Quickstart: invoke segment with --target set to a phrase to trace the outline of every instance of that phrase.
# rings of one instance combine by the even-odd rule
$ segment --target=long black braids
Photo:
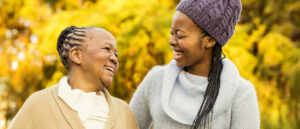
[[[217,42],[214,46],[212,54],[212,59],[210,71],[208,77],[208,85],[205,92],[204,96],[203,101],[197,114],[196,117],[193,122],[191,129],[198,129],[199,127],[204,128],[209,127],[207,128],[211,128],[212,116],[213,112],[213,108],[216,102],[217,97],[219,93],[220,85],[220,80],[221,74],[223,67],[222,59],[226,57],[222,51],[222,46],[218,43]],[[223,57],[222,58],[222,53],[225,56]],[[209,34],[205,34],[206,37]]]
[[[68,54],[71,49],[71,48],[76,47],[81,47],[84,41],[84,37],[86,36],[85,32],[86,32],[87,27],[83,27],[79,28],[75,26],[72,26],[65,28],[61,33],[57,41],[57,50],[59,54],[61,60],[66,69],[70,70],[69,69],[69,64],[66,62],[68,62],[69,54]]]

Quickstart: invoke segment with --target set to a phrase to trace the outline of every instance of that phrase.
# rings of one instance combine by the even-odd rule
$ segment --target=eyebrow
[[[175,29],[175,33],[180,32],[178,31],[184,32],[186,32],[181,29]],[[172,31],[172,29],[169,30]]]
[[[102,40],[101,42],[105,44],[113,44],[108,40]]]
[[[111,47],[113,47],[112,43],[110,42],[104,41],[104,44],[109,45]],[[114,52],[117,52],[118,53],[117,47]]]
[[[180,29],[176,29],[175,32],[176,33],[180,32],[185,34],[186,32],[184,30]]]

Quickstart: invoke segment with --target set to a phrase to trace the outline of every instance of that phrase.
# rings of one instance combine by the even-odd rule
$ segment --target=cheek
[[[119,68],[119,63],[117,63],[116,66],[115,71],[117,72]]]
[[[200,43],[196,43],[192,41],[188,41],[190,42],[181,42],[180,46],[181,48],[184,52],[186,54],[190,56],[195,56],[203,51],[200,46]]]
[[[92,69],[91,68],[97,71],[100,70],[101,72],[101,70],[105,64],[105,63],[108,58],[106,54],[105,53],[101,53],[97,52],[99,53],[91,53],[89,56],[88,54],[85,60],[86,63],[90,65],[84,67],[87,67],[88,69]]]
[[[184,50],[186,55],[185,59],[187,60],[185,61],[192,62],[193,62],[197,60],[202,59],[205,55],[205,51],[202,47],[201,49],[200,43],[195,43],[193,44],[189,44],[185,46]]]
[[[106,60],[109,59],[109,54],[108,54],[104,52],[99,52],[93,55],[95,56],[93,57],[95,61],[96,59],[98,63],[99,62],[105,63]]]

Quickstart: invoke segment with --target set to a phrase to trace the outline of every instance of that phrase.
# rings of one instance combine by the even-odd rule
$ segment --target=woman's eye
[[[175,36],[179,39],[183,38],[183,36],[176,35],[178,36]]]
[[[107,50],[110,51],[110,48],[108,47],[103,48]]]

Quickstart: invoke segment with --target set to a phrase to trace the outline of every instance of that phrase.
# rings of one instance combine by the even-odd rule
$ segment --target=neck
[[[90,79],[91,77],[85,75],[81,72],[73,69],[74,70],[69,70],[68,75],[68,82],[72,89],[79,89],[85,92],[96,92],[96,94],[99,94],[99,91],[103,89],[104,87],[103,85],[96,83],[96,80],[98,79]]]
[[[186,67],[185,70],[186,71],[192,74],[200,76],[208,77],[210,71],[212,60],[211,62],[212,56],[210,56],[212,55],[208,56],[208,58],[206,58],[203,60],[193,65]]]

